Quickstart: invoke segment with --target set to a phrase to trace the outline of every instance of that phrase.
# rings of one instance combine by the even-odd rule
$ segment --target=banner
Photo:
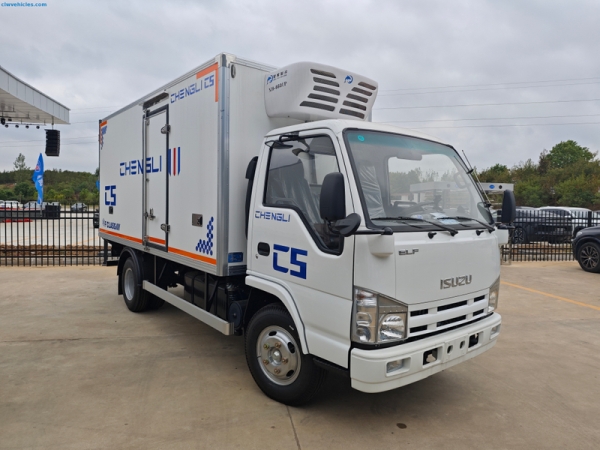
[[[32,179],[38,192],[38,198],[37,203],[41,205],[43,198],[43,185],[44,165],[43,161],[42,154],[40,153],[37,164],[34,171]]]

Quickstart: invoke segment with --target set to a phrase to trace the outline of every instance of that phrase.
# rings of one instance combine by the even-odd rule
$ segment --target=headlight
[[[370,344],[382,343],[404,339],[406,337],[407,323],[407,306],[396,301],[390,298],[374,292],[359,288],[354,288],[354,300],[352,330],[352,340],[355,342]]]
[[[500,276],[490,287],[488,307],[488,313],[496,310],[498,306],[499,291],[500,285]]]

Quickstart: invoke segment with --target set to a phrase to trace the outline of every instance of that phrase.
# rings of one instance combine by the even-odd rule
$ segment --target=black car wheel
[[[583,244],[579,250],[578,255],[578,261],[581,267],[584,271],[596,273],[600,273],[600,246],[593,242],[588,242]]]
[[[524,228],[520,227],[517,226],[514,231],[513,234],[513,244],[525,244],[529,243],[527,233]]]

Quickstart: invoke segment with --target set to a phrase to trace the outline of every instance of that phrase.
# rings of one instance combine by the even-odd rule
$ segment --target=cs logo
[[[116,206],[116,185],[107,185],[109,186],[105,186],[105,193],[104,197],[105,205],[110,206]]]
[[[288,273],[293,276],[304,279],[307,279],[307,263],[304,261],[299,261],[297,256],[308,256],[308,251],[275,244],[273,245],[273,269],[283,273]],[[290,252],[290,265],[298,267],[298,270],[289,269],[280,265],[280,260],[277,258],[283,253],[287,253]]]

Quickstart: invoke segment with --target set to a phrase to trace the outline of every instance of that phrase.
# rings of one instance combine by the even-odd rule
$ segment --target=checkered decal
[[[207,225],[207,231],[206,240],[200,239],[197,244],[195,250],[202,253],[212,256],[213,254],[213,243],[214,233],[213,235],[214,227],[214,217],[211,217]]]

